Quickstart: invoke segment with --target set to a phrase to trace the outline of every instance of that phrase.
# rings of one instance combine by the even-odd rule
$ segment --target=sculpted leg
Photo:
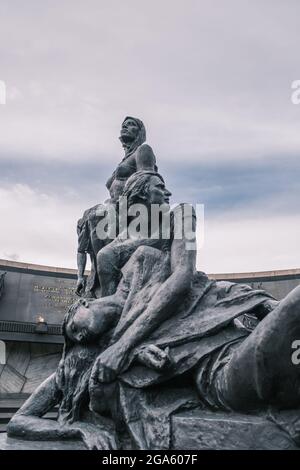
[[[293,342],[300,339],[300,285],[290,293],[279,304],[256,328],[234,353],[229,361],[223,368],[216,378],[216,385],[226,403],[232,408],[238,410],[247,410],[269,404],[275,404],[284,408],[292,408],[300,405],[300,365],[294,364],[292,360],[293,351],[292,346]]]
[[[117,254],[110,245],[108,245],[101,250],[100,250],[97,256],[97,270],[100,283],[101,293],[101,297],[105,297],[114,294],[117,288],[120,277],[120,272],[118,268],[119,263]]]
[[[157,240],[151,240],[150,238],[146,240],[140,239],[124,239],[118,238],[100,250],[97,256],[97,270],[101,288],[101,297],[112,295],[116,292],[121,276],[121,270],[129,259],[132,257],[137,249],[142,249],[148,247],[151,249],[153,245],[157,245]]]

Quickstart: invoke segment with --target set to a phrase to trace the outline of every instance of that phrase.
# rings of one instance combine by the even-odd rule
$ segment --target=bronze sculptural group
[[[277,409],[298,409],[300,402],[300,368],[291,361],[291,344],[300,337],[300,287],[293,290],[286,298],[279,302],[266,292],[246,285],[208,279],[207,274],[196,271],[196,249],[187,249],[185,234],[180,238],[175,237],[175,221],[187,217],[183,203],[170,211],[170,237],[123,237],[119,230],[115,238],[108,236],[106,240],[97,239],[97,225],[103,215],[99,215],[99,205],[87,211],[78,224],[78,292],[82,297],[67,312],[63,325],[65,344],[58,370],[38,388],[12,419],[8,427],[8,435],[37,440],[79,438],[91,449],[121,449],[129,437],[132,447],[140,449],[166,449],[170,447],[171,437],[170,417],[179,410],[197,407],[210,410],[222,410],[228,412],[259,412],[270,407]],[[153,204],[168,205],[171,194],[158,170],[153,150],[145,143],[146,135],[143,123],[136,118],[128,117],[123,121],[120,139],[126,155],[107,183],[111,198],[100,208],[112,205],[118,209],[119,197],[126,196],[129,206],[142,203],[148,210]],[[300,443],[299,421],[287,422],[287,428],[296,443]],[[59,406],[58,420],[54,423],[43,419],[44,414],[55,405]],[[86,286],[83,277],[87,253],[92,257],[92,272]],[[188,216],[194,229],[196,225],[196,215],[190,211]]]
[[[78,252],[77,256],[78,264],[78,272],[77,293],[80,295],[85,292],[88,296],[97,296],[97,289],[99,286],[96,264],[96,258],[99,251],[108,241],[99,240],[96,233],[96,228],[101,218],[100,212],[109,209],[109,205],[115,205],[122,194],[127,180],[131,175],[140,170],[157,170],[155,157],[151,147],[145,144],[146,138],[146,130],[143,122],[138,119],[130,117],[126,117],[122,124],[120,139],[125,155],[107,182],[106,186],[110,194],[110,199],[85,211],[82,218],[78,222],[77,226],[78,240]],[[91,262],[91,272],[86,283],[84,276],[86,264],[86,258],[87,252],[90,256]]]

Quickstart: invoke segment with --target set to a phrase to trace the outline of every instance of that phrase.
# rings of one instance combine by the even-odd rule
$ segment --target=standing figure
[[[127,180],[134,172],[141,170],[153,170],[157,171],[156,159],[151,147],[145,143],[146,139],[146,131],[143,122],[139,119],[127,116],[123,121],[119,138],[126,154],[109,179],[106,184],[112,198],[117,199],[123,192]]]
[[[77,265],[78,267],[76,295],[92,298],[99,297],[101,294],[99,279],[97,272],[97,255],[102,248],[113,239],[108,237],[103,240],[98,237],[97,232],[97,225],[107,212],[111,204],[117,209],[117,201],[123,192],[127,179],[133,174],[138,171],[145,170],[157,172],[156,159],[152,149],[149,145],[145,144],[146,138],[146,132],[145,127],[142,121],[136,118],[130,117],[126,117],[123,121],[119,138],[125,151],[125,155],[107,182],[106,185],[110,193],[110,199],[85,211],[81,219],[79,219],[77,226],[78,245],[77,254]],[[91,262],[91,271],[86,281],[84,275],[87,259],[88,254]],[[116,233],[112,229],[110,233]]]

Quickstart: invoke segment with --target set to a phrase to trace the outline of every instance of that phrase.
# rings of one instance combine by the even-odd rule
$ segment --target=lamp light
[[[37,320],[37,321],[35,329],[35,333],[42,334],[44,334],[48,332],[48,327],[47,323],[42,315],[38,315]]]

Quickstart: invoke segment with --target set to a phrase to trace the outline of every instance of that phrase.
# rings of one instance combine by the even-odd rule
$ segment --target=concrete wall
[[[280,300],[288,294],[292,290],[300,284],[300,269],[295,269],[291,270],[286,270],[254,273],[222,274],[213,274],[209,276],[216,279],[228,280],[234,282],[245,283],[256,289],[264,289],[277,299]]]
[[[64,315],[68,307],[73,303],[76,298],[75,292],[76,282],[75,274],[62,271],[58,272],[45,267],[43,271],[37,267],[29,267],[23,266],[23,263],[4,263],[0,261],[0,270],[6,272],[3,295],[0,302],[0,320],[31,322],[36,322],[37,317],[41,315],[50,324],[61,324]]]
[[[58,345],[20,342],[6,341],[6,364],[0,365],[0,395],[13,394],[19,393],[26,394],[32,393],[36,388],[41,383],[55,371],[61,357],[62,345]]]

